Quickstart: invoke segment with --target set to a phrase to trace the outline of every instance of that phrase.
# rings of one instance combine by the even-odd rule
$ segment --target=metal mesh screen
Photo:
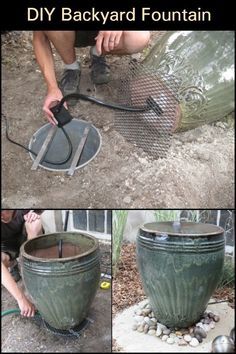
[[[158,73],[152,68],[145,67],[143,64],[131,61],[128,69],[119,81],[118,98],[118,102],[123,105],[132,106],[144,106],[148,103],[150,109],[145,112],[138,113],[122,111],[116,111],[115,116],[115,127],[126,139],[155,158],[161,158],[166,156],[169,147],[171,143],[171,137],[177,125],[179,117],[179,109],[178,102],[174,95],[176,83],[170,76]]]

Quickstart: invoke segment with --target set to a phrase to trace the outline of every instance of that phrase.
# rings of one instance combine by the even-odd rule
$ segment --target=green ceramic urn
[[[98,241],[93,237],[86,234],[71,232],[63,232],[43,235],[25,242],[21,247],[21,262],[23,282],[32,300],[42,317],[48,324],[57,329],[67,330],[80,324],[86,317],[90,306],[94,298],[99,285],[100,275],[99,246]]]
[[[201,125],[219,120],[234,111],[235,103],[234,79],[235,43],[235,36],[234,31],[166,31],[159,34],[153,47],[144,60],[143,64],[155,71],[164,84],[172,93],[176,98],[179,104],[173,129],[174,131],[191,129]]]
[[[220,227],[210,224],[187,222],[175,223],[177,222],[160,222],[156,223],[149,223],[140,227],[137,239],[137,260],[140,273],[145,292],[149,298],[154,314],[159,322],[168,326],[180,328],[192,325],[198,321],[204,312],[211,297],[220,279],[224,261],[224,230]]]

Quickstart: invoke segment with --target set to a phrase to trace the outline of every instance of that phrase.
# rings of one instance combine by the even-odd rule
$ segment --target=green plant
[[[128,211],[124,210],[113,210],[112,217],[112,235],[113,233],[112,240],[112,265],[113,275],[115,276],[117,271],[120,254],[122,241],[123,241],[123,237],[125,226],[127,221]]]
[[[173,221],[177,220],[177,222],[180,218],[180,210],[155,210],[154,213],[155,218],[157,222],[166,221]]]
[[[157,222],[166,221],[178,221],[182,219],[183,219],[190,222],[205,222],[209,219],[210,211],[208,210],[155,210],[154,212],[155,218]]]
[[[234,287],[235,285],[235,280],[234,265],[232,262],[232,260],[225,258],[223,269],[222,273],[221,278],[217,286],[217,289],[223,288],[227,286],[228,287]]]

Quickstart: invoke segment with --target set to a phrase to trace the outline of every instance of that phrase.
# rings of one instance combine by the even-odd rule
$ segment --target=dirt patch
[[[114,277],[112,286],[113,290],[112,305],[112,313],[114,314],[119,311],[125,308],[135,304],[141,301],[146,297],[142,285],[140,277],[137,266],[136,257],[136,244],[130,243],[122,246],[119,265],[116,276]],[[126,290],[128,286],[129,291]]]
[[[81,102],[70,111],[75,118],[81,115],[98,128],[102,136],[102,144],[101,151],[93,161],[82,169],[78,170],[72,178],[67,178],[63,172],[53,172],[42,169],[31,171],[32,161],[29,155],[23,150],[7,141],[5,137],[5,125],[2,130],[2,168],[3,194],[2,203],[3,207],[30,207],[65,208],[150,208],[173,208],[232,208],[234,204],[234,138],[234,128],[230,121],[221,122],[214,125],[206,125],[188,132],[176,134],[166,158],[153,160],[141,150],[128,143],[114,128],[114,111],[86,102]],[[11,137],[24,145],[28,145],[30,138],[45,122],[42,110],[43,101],[45,96],[45,84],[34,57],[31,42],[31,32],[17,33],[13,35],[3,35],[2,62],[2,109],[9,122]],[[120,57],[114,56],[107,58],[113,73],[113,79],[109,84],[95,87],[91,82],[88,58],[89,49],[85,48],[78,51],[82,66],[81,92],[89,94],[108,101],[116,102],[114,86],[130,59],[129,56]],[[63,68],[60,58],[55,54],[56,72],[59,78]]]
[[[15,314],[8,315],[2,318],[1,331],[2,329],[2,352],[73,352],[77,353],[84,352],[111,352],[111,293],[110,289],[106,290],[99,289],[88,313],[89,324],[81,333],[79,338],[64,337],[53,334],[39,321],[32,319],[25,318],[19,315]],[[100,244],[101,254],[101,267],[103,272],[107,272],[107,267],[111,264],[110,251],[110,246],[104,243]],[[2,311],[17,308],[17,304],[13,297],[9,295],[6,289],[2,286]],[[18,285],[23,287],[21,280]]]

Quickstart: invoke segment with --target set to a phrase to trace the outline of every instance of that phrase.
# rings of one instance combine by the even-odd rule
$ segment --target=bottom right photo
[[[112,270],[113,274],[112,297],[112,318],[113,352],[153,352],[157,353],[172,352],[214,352],[234,352],[235,348],[235,304],[235,271],[234,254],[235,238],[234,221],[235,213],[233,209],[208,210],[151,210],[112,210]]]

